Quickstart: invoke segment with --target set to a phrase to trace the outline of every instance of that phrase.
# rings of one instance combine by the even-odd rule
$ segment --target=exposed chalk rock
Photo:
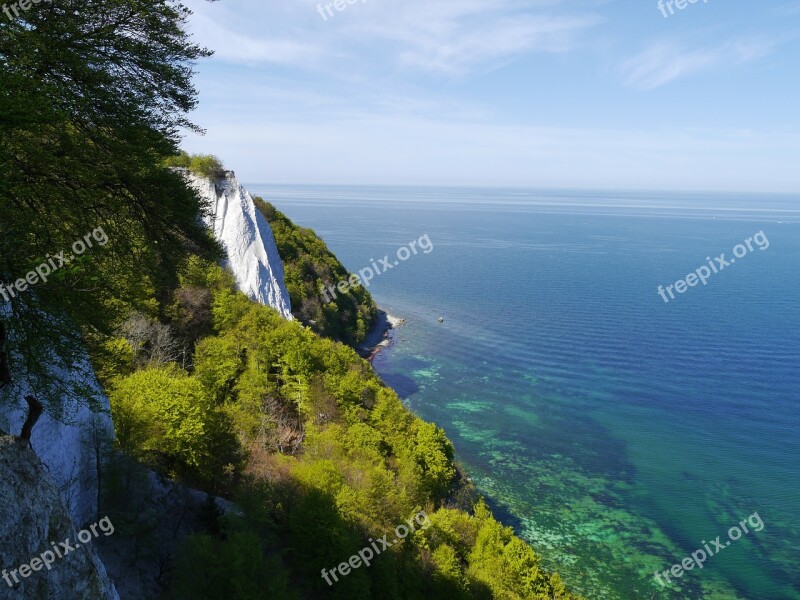
[[[227,171],[226,176],[216,179],[205,178],[185,171],[188,181],[200,194],[209,207],[210,213],[206,223],[227,251],[228,257],[227,265],[233,272],[238,288],[253,300],[273,308],[288,320],[292,320],[290,297],[284,282],[284,269],[270,225],[256,207],[250,194],[238,181],[233,172]]]
[[[75,381],[92,392],[97,400],[97,405],[93,407],[65,393],[61,400],[63,407],[59,421],[46,411],[34,426],[30,444],[34,451],[41,459],[59,490],[73,520],[79,526],[96,519],[98,485],[95,441],[110,444],[115,438],[111,417],[109,401],[102,392],[88,358],[85,352],[82,360],[67,372],[59,372],[60,379],[66,382]],[[24,398],[30,391],[24,382],[26,377],[20,376],[18,385],[0,392],[0,430],[10,434],[19,435],[26,418],[28,408]]]
[[[46,558],[51,563],[49,569],[44,567],[41,557],[44,552],[54,549],[51,544],[68,541],[70,548],[78,542],[78,533],[59,490],[45,465],[27,443],[10,436],[0,436],[0,506],[0,555],[2,562],[3,577],[0,581],[0,600],[43,600],[53,598],[76,600],[119,600],[119,596],[95,550],[91,541],[53,560]],[[28,577],[23,577],[18,573],[21,564],[39,568],[35,571],[24,570]],[[105,532],[96,527],[99,536],[104,536]],[[32,563],[33,558],[38,558],[38,563]]]

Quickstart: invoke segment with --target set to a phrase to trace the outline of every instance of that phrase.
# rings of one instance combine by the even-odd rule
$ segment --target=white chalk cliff
[[[27,443],[8,436],[0,436],[0,474],[4,477],[0,489],[0,553],[4,578],[0,579],[0,600],[84,599],[99,600],[120,600],[117,591],[96,551],[95,543],[78,544],[77,528],[59,490],[52,481],[53,473]],[[26,578],[19,569],[19,565],[30,565],[33,558],[38,560],[38,569],[34,571],[28,568]],[[58,544],[67,554],[53,554],[51,545]],[[49,550],[48,565],[44,569],[41,556]]]
[[[238,288],[253,300],[273,308],[288,320],[292,320],[290,298],[284,282],[284,269],[271,228],[265,218],[256,207],[250,194],[238,181],[230,170],[225,177],[215,179],[205,178],[186,172],[189,183],[198,191],[210,210],[206,223],[227,251],[228,257],[227,265],[233,272]]]
[[[96,519],[98,483],[97,456],[95,442],[111,443],[115,439],[108,398],[103,394],[86,353],[81,358],[68,372],[53,366],[68,387],[73,382],[78,382],[93,392],[98,401],[96,413],[87,403],[67,394],[62,395],[61,401],[63,406],[62,420],[58,420],[45,410],[33,430],[30,442],[35,454],[41,459],[61,494],[62,500],[77,526]],[[20,383],[10,389],[6,388],[0,394],[0,429],[10,434],[19,435],[27,416],[28,408],[23,396],[31,393],[23,376],[18,377]]]

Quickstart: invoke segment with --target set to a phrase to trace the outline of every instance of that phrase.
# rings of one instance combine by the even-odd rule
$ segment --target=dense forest
[[[253,201],[271,225],[284,266],[286,286],[290,294],[294,316],[319,334],[354,346],[361,344],[378,318],[378,310],[365,286],[351,286],[326,303],[319,291],[323,288],[348,279],[350,274],[320,238],[311,229],[299,227],[271,204],[257,197]]]
[[[366,294],[324,308],[309,300],[322,277],[338,275],[343,268],[312,233],[297,228],[263,202],[287,265],[287,281],[303,322],[287,322],[270,308],[253,303],[235,289],[231,275],[218,266],[224,252],[200,224],[204,207],[179,174],[164,165],[179,152],[180,130],[200,130],[186,116],[197,104],[192,65],[209,52],[192,44],[185,31],[188,10],[172,0],[57,1],[39,4],[16,20],[0,21],[0,281],[13,281],[102,226],[108,243],[89,252],[65,256],[47,279],[0,304],[0,403],[16,402],[16,382],[25,381],[46,412],[62,419],[62,399],[68,394],[91,405],[95,400],[79,379],[69,377],[85,347],[111,404],[117,439],[105,450],[100,509],[119,525],[113,544],[132,540],[139,560],[147,560],[148,515],[130,505],[146,468],[209,494],[204,526],[167,557],[159,580],[164,598],[338,598],[573,598],[557,575],[544,572],[534,551],[498,522],[458,475],[452,446],[441,429],[414,416],[349,345],[363,338],[376,309]],[[426,523],[365,566],[329,584],[322,571],[343,564],[368,545],[422,513]],[[233,502],[225,515],[215,506],[215,496]]]
[[[154,350],[166,344],[157,322],[126,328],[127,335],[109,339],[101,369],[109,389],[119,445],[127,456],[213,494],[232,498],[244,513],[217,521],[210,530],[187,540],[178,558],[171,591],[174,598],[214,598],[235,585],[245,587],[236,598],[262,598],[264,589],[272,590],[270,597],[412,598],[445,597],[571,598],[557,576],[544,573],[534,552],[492,517],[485,505],[457,477],[452,445],[440,429],[415,417],[351,347],[320,337],[298,323],[283,320],[272,309],[254,303],[235,290],[232,276],[214,264],[192,258],[174,293],[172,332],[194,344],[188,370]],[[370,569],[356,570],[331,586],[320,575],[321,569],[336,566],[423,510],[431,522],[382,555]],[[184,335],[180,323],[189,324],[189,331],[211,331],[205,336]]]

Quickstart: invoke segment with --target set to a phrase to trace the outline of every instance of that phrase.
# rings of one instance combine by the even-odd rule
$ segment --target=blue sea
[[[374,367],[418,415],[443,427],[456,446],[459,459],[498,515],[541,554],[546,567],[560,572],[573,589],[592,599],[687,598],[770,600],[800,598],[800,196],[389,187],[318,187],[249,185],[250,191],[272,202],[298,224],[315,230],[353,273],[388,255],[394,263],[397,250],[427,233],[434,250],[413,255],[372,280],[370,290],[381,307],[407,321],[394,335],[394,344],[377,357]],[[724,253],[727,267],[666,303],[658,292]],[[713,551],[703,562],[660,585],[653,574],[670,569],[700,549]],[[759,232],[769,247],[738,248],[734,263],[734,248]]]

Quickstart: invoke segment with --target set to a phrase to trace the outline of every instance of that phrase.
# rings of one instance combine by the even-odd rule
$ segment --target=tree
[[[69,375],[80,359],[86,334],[111,331],[133,307],[152,308],[154,294],[164,294],[189,250],[213,259],[222,252],[197,218],[204,210],[195,192],[164,165],[164,159],[176,153],[180,128],[200,131],[186,116],[196,103],[192,64],[211,53],[191,43],[184,27],[190,11],[174,0],[64,0],[38,4],[12,20],[0,19],[0,283],[0,338],[5,338],[5,348],[0,350],[0,401],[18,401],[26,389],[54,415],[65,392],[81,398],[86,391]]]
[[[173,475],[187,476],[217,485],[227,465],[237,465],[239,461],[238,446],[229,420],[216,406],[212,396],[197,379],[171,365],[164,367],[153,367],[139,371],[116,382],[110,394],[113,415],[121,448],[132,456],[164,463]]]
[[[165,160],[165,164],[169,167],[175,167],[184,168],[197,175],[204,177],[213,179],[225,176],[226,171],[222,162],[219,158],[213,155],[199,154],[190,155],[185,151],[181,151],[179,154],[169,157]]]
[[[329,298],[330,302],[325,301],[319,291],[323,288],[349,279],[351,275],[313,230],[299,227],[268,202],[257,196],[254,200],[256,206],[270,224],[284,265],[286,287],[290,295],[294,316],[318,334],[355,346],[362,343],[378,319],[378,309],[365,286],[351,286],[344,293],[338,292],[335,298]]]

